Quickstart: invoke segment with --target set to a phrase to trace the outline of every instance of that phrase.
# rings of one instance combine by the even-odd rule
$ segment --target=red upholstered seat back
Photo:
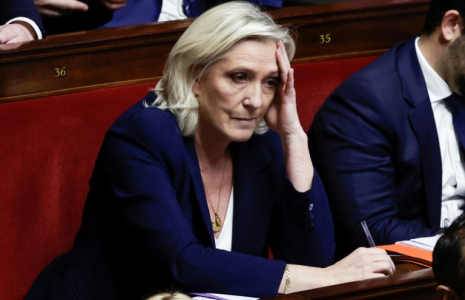
[[[116,118],[134,103],[141,99],[155,83],[114,88],[8,103],[0,104],[0,164],[1,168],[0,177],[0,299],[22,299],[38,274],[55,256],[70,249],[79,227],[83,208],[88,190],[88,184],[96,157],[106,131]]]
[[[0,299],[22,299],[38,274],[55,256],[69,250],[79,227],[83,208],[94,163],[106,130],[118,116],[134,103],[141,99],[155,83],[98,90],[24,101],[0,104],[0,138],[2,142],[0,149],[0,256]],[[365,57],[294,65],[295,71],[299,115],[305,130],[309,128],[315,112],[331,91],[352,73],[372,61],[375,57]]]
[[[363,67],[375,60],[378,56],[367,56],[363,57],[324,61],[299,64],[292,65],[295,71],[295,86],[297,97],[297,107],[300,121],[305,131],[309,130],[315,113],[332,91],[351,75]]]

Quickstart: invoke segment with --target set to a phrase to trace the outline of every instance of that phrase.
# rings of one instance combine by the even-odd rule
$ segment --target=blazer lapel
[[[263,191],[268,188],[265,184],[266,180],[260,180],[262,171],[266,169],[271,160],[271,155],[264,146],[259,143],[249,141],[244,143],[231,143],[231,151],[233,159],[234,185],[233,239],[232,246],[232,251],[247,253],[251,253],[250,245],[256,245],[253,241],[256,236],[255,232],[260,229],[257,219],[262,219],[264,214],[267,214],[264,209],[272,210],[272,205],[263,206],[261,201],[265,201],[258,191]],[[190,172],[196,196],[210,239],[212,247],[215,247],[214,235],[211,229],[211,221],[207,202],[200,173],[199,165],[193,137],[185,137],[183,140],[187,153]]]
[[[440,210],[442,183],[442,170],[441,157],[438,136],[433,113],[424,78],[418,60],[415,49],[415,40],[411,40],[402,48],[398,51],[398,66],[400,77],[402,82],[404,98],[412,107],[409,118],[418,140],[423,170],[423,174],[429,221],[432,228],[439,226],[440,218]]]
[[[462,114],[453,116],[453,122],[456,134],[459,140],[461,147],[462,152],[465,151],[465,115],[463,112]]]
[[[211,246],[215,249],[215,244],[211,221],[207,202],[203,185],[201,177],[200,169],[198,159],[195,148],[194,139],[193,137],[184,137],[183,140],[187,152],[189,168],[196,196],[202,215],[206,227],[210,238]]]
[[[264,191],[271,188],[265,186],[266,180],[261,180],[260,175],[266,168],[271,161],[271,156],[265,147],[258,143],[251,143],[250,141],[245,143],[231,143],[231,150],[233,158],[234,176],[234,201],[233,230],[232,251],[247,253],[254,253],[255,249],[250,248],[252,244],[257,244],[255,240],[257,231],[263,231],[260,227],[265,222],[258,222],[257,219],[262,220],[268,213],[267,209],[272,210],[272,205],[262,205],[262,201],[266,201],[259,191]]]

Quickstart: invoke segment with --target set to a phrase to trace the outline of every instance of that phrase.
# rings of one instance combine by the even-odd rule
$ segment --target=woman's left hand
[[[283,44],[279,42],[277,42],[276,57],[280,73],[281,81],[277,88],[275,98],[269,109],[265,115],[265,120],[267,124],[273,131],[277,132],[281,139],[286,167],[286,173],[297,191],[303,192],[311,188],[313,177],[313,167],[310,156],[307,143],[307,137],[300,123],[297,112],[296,101],[296,95],[294,87],[294,71],[291,67],[288,57]]]
[[[296,105],[296,95],[294,87],[294,71],[291,67],[285,48],[282,42],[277,42],[276,57],[280,73],[280,83],[277,87],[275,99],[274,100],[265,116],[265,120],[270,129],[276,132],[283,138],[293,134],[302,132],[302,128],[298,117]]]

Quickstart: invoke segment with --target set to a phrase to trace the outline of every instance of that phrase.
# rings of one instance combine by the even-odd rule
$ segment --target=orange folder
[[[421,265],[427,267],[431,267],[433,258],[432,257],[432,251],[425,250],[409,246],[398,244],[389,245],[377,246],[379,248],[384,249],[388,252],[401,255],[393,255],[392,258],[394,262],[409,262]]]

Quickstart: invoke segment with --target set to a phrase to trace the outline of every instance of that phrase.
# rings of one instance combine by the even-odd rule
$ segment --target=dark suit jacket
[[[175,117],[168,111],[144,107],[140,101],[120,117],[109,130],[103,143],[90,184],[90,190],[83,214],[82,225],[72,250],[48,266],[35,282],[26,299],[139,299],[143,296],[170,289],[179,289],[192,292],[212,292],[262,297],[276,295],[285,267],[287,262],[327,266],[333,262],[334,247],[332,222],[324,190],[317,175],[310,192],[298,193],[285,175],[283,156],[279,137],[273,132],[253,136],[248,142],[231,144],[234,172],[234,207],[232,252],[215,249],[210,217],[200,174],[193,138],[182,138]],[[270,245],[277,260],[266,259]],[[151,95],[145,99],[150,103],[155,98]]]
[[[43,28],[41,19],[40,15],[35,6],[32,0],[0,0],[0,25],[3,25],[7,22],[14,18],[19,17],[25,17],[30,19],[36,23],[42,32],[42,33],[45,38],[45,32]]]
[[[312,158],[327,190],[331,209],[334,217],[337,249],[337,256],[341,257],[359,246],[369,246],[359,222],[366,220],[376,244],[391,244],[401,240],[432,235],[438,231],[440,224],[442,177],[441,157],[435,122],[423,75],[415,52],[414,39],[396,46],[374,62],[351,77],[333,92],[317,113],[309,133]],[[465,136],[464,132],[457,123],[455,127],[461,143]]]
[[[183,0],[183,6],[187,17],[196,17],[200,15],[204,12],[213,7],[232,0],[225,1],[221,0]],[[273,9],[280,8],[284,6],[286,1],[282,0],[247,0],[245,1],[250,2],[265,8]]]
[[[161,12],[162,4],[162,0],[131,0],[122,8],[114,12],[112,20],[101,27],[103,28],[141,24],[146,23],[157,22]],[[226,2],[222,0],[183,0],[184,13],[188,18],[197,17],[209,9]],[[248,0],[248,2],[254,3],[263,7],[270,8],[279,8],[283,6],[283,0]]]
[[[87,12],[82,12],[76,11],[60,17],[43,17],[44,26],[47,34],[56,34],[72,32],[95,29],[104,24],[112,20],[113,12],[109,10],[97,0],[80,0],[88,5],[89,8]]]

